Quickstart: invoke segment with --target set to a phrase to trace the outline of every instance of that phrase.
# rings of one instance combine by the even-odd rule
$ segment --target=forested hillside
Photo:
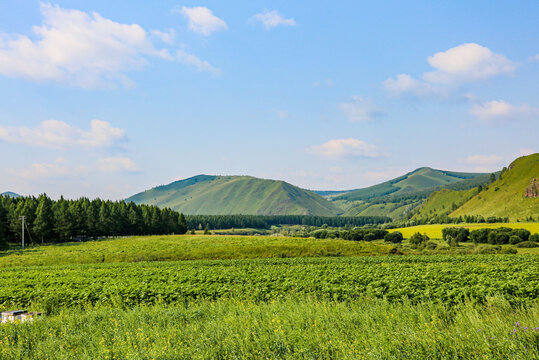
[[[467,173],[438,170],[424,167],[389,181],[366,188],[340,193],[329,193],[326,197],[344,210],[344,216],[388,216],[395,220],[409,215],[425,201],[433,192],[446,189],[460,190],[474,188],[479,184],[483,184],[489,181],[490,174],[478,173]]]

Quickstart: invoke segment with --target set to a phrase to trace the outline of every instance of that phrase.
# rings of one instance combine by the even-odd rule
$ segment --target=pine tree
[[[52,238],[54,225],[54,215],[52,209],[52,202],[50,198],[49,199],[45,193],[38,198],[39,204],[36,211],[36,216],[33,225],[33,230],[37,236],[41,239],[41,243],[43,244],[44,240],[49,240]]]

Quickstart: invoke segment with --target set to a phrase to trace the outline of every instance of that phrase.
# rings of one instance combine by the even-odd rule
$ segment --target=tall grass
[[[107,308],[88,308],[83,310],[63,309],[58,315],[46,317],[31,324],[0,324],[0,358],[5,359],[480,359],[539,359],[539,303],[534,303],[525,308],[513,308],[501,298],[490,298],[486,306],[464,303],[451,307],[438,303],[392,303],[382,300],[371,300],[340,303],[309,298],[295,299],[288,298],[265,303],[246,302],[237,300],[201,301],[173,307],[161,305],[129,309]]]

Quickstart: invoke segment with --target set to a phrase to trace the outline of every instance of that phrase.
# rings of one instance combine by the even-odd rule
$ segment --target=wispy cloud
[[[341,111],[350,121],[355,122],[364,122],[371,121],[386,115],[386,111],[381,108],[373,103],[372,99],[368,98],[364,98],[359,96],[351,96],[347,102],[343,102],[338,105],[338,107]]]
[[[183,6],[179,11],[188,21],[188,28],[192,31],[196,33],[208,36],[215,32],[220,31],[227,30],[228,28],[226,22],[214,15],[210,9],[206,7],[187,7]]]
[[[187,53],[179,49],[176,53],[176,57],[178,61],[182,62],[187,65],[194,66],[198,71],[211,73],[212,75],[217,76],[221,74],[221,70],[213,66],[206,61],[200,59],[196,56],[192,54]]]
[[[140,171],[140,169],[134,161],[129,158],[123,157],[108,157],[99,159],[97,167],[100,171],[105,172],[129,172],[131,173]]]
[[[469,112],[477,118],[484,121],[489,121],[512,120],[520,118],[526,118],[535,116],[539,117],[539,108],[532,107],[526,104],[519,106],[513,105],[503,100],[495,100],[489,101],[480,104],[476,104],[471,107]]]
[[[57,120],[46,120],[34,128],[24,127],[0,127],[0,139],[9,143],[51,148],[62,149],[74,147],[99,148],[116,146],[126,139],[125,129],[113,128],[107,121],[95,120],[90,121],[90,130],[85,130],[71,126],[65,122]]]
[[[167,31],[153,30],[152,29],[151,34],[155,37],[156,37],[162,41],[167,44],[171,44],[174,42],[176,35],[176,31],[172,28]]]
[[[370,158],[379,157],[380,154],[376,146],[354,138],[348,138],[346,139],[336,139],[328,141],[318,146],[314,146],[308,149],[308,152],[324,157],[333,159],[344,158],[355,158],[359,157]]]
[[[277,11],[276,10],[268,11],[270,10],[265,10],[262,12],[254,15],[250,20],[252,22],[261,22],[266,29],[270,29],[279,26],[297,26],[296,21],[292,18],[286,18]]]

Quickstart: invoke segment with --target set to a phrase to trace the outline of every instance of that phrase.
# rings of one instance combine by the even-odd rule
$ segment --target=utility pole
[[[25,222],[25,216],[20,216],[20,218],[22,221],[22,249],[24,249],[24,242],[25,244],[24,238]]]

